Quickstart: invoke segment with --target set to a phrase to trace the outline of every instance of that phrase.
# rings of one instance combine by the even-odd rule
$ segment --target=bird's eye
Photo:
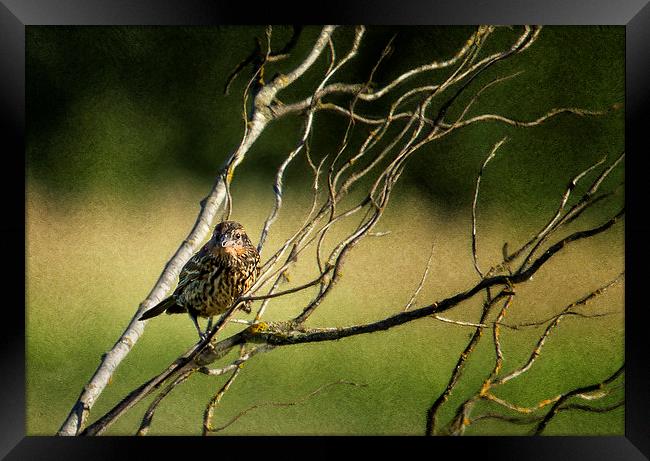
[[[240,233],[236,233],[235,236],[236,239],[240,239],[241,238],[241,234]]]

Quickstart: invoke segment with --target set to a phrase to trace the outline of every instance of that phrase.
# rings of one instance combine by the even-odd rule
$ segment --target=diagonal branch
[[[541,351],[546,341],[550,334],[557,326],[563,318],[565,316],[570,313],[572,309],[578,306],[587,304],[592,299],[602,294],[608,289],[619,282],[623,278],[621,273],[619,276],[605,285],[597,289],[580,299],[568,305],[557,315],[553,319],[539,339],[536,345],[526,363],[517,369],[493,382],[494,385],[501,385],[527,372],[541,355]]]
[[[303,403],[309,399],[322,392],[327,388],[338,385],[347,385],[357,387],[367,387],[367,384],[359,384],[342,380],[338,380],[321,386],[300,398],[294,401],[286,402],[265,402],[253,405],[243,410],[232,418],[226,423],[218,427],[210,426],[208,430],[210,432],[218,432],[223,430],[230,426],[242,417],[251,411],[260,408],[269,406],[274,407],[288,407],[297,405]]]
[[[64,421],[56,435],[75,435],[80,433],[85,427],[90,410],[107,385],[116,369],[142,335],[146,323],[138,320],[143,313],[161,301],[166,294],[170,292],[183,266],[196,251],[204,239],[208,236],[215,217],[227,198],[229,185],[236,167],[244,160],[245,156],[267,125],[273,118],[269,109],[272,102],[278,92],[290,85],[310,68],[321,53],[334,30],[334,26],[326,26],[318,40],[305,60],[287,75],[262,87],[256,96],[250,123],[246,123],[242,139],[238,147],[222,167],[210,192],[201,203],[201,210],[192,229],[165,267],[158,280],[146,299],[142,302],[124,331],[110,351],[103,355],[100,365],[84,388],[65,421]]]
[[[373,323],[339,328],[313,329],[294,329],[294,325],[299,325],[313,311],[314,302],[303,313],[291,322],[271,324],[262,323],[254,325],[212,346],[211,339],[222,327],[240,302],[238,299],[217,323],[206,339],[195,346],[160,375],[147,382],[134,391],[104,416],[84,431],[83,435],[93,435],[101,433],[122,414],[138,402],[167,379],[190,369],[204,366],[223,356],[233,346],[247,342],[264,343],[277,346],[336,340],[342,338],[385,330],[424,317],[447,310],[472,297],[479,292],[490,287],[500,285],[516,284],[528,281],[550,258],[571,243],[604,232],[613,226],[623,215],[623,209],[614,217],[597,227],[571,234],[552,246],[525,270],[509,276],[500,275],[484,279],[472,288],[436,303],[415,310],[403,312]],[[508,293],[502,291],[503,297]]]
[[[550,422],[558,413],[562,405],[570,398],[576,395],[600,389],[617,379],[623,372],[626,364],[623,364],[611,375],[603,381],[595,384],[586,386],[572,390],[560,396],[545,416],[532,431],[534,435],[538,435],[542,433]]]
[[[474,197],[472,205],[472,252],[474,268],[481,278],[483,277],[483,273],[479,267],[478,263],[477,248],[476,215],[476,209],[478,200],[480,184],[483,173],[488,163],[493,159],[496,154],[496,151],[509,139],[505,137],[494,145],[490,153],[483,163],[477,176]]]
[[[264,223],[258,247],[261,251],[282,208],[284,175],[294,160],[303,152],[314,175],[311,210],[296,229],[260,267],[260,274],[252,288],[232,304],[203,339],[162,372],[129,394],[112,409],[81,433],[85,435],[101,434],[122,415],[148,395],[159,392],[146,413],[139,433],[146,433],[158,405],[173,389],[195,371],[214,376],[232,373],[231,377],[205,408],[204,433],[220,430],[212,425],[213,411],[238,374],[241,365],[255,354],[287,345],[327,341],[390,329],[424,317],[474,328],[474,334],[458,361],[447,386],[429,409],[427,417],[427,433],[434,434],[437,411],[455,388],[468,359],[478,342],[483,328],[492,326],[496,360],[488,381],[495,381],[504,359],[498,330],[514,295],[514,286],[526,282],[556,254],[570,244],[608,230],[624,215],[624,209],[599,226],[570,234],[539,254],[540,245],[556,230],[580,216],[583,211],[610,194],[594,195],[602,182],[622,157],[597,177],[586,197],[564,212],[575,183],[602,163],[592,166],[576,177],[563,197],[557,214],[518,255],[533,246],[519,270],[500,274],[495,267],[485,273],[478,264],[476,230],[476,211],[481,178],[487,165],[505,140],[498,142],[482,165],[477,181],[472,208],[472,254],[474,266],[481,279],[477,284],[450,297],[417,309],[411,309],[425,282],[431,262],[431,255],[420,282],[405,308],[398,309],[398,313],[369,323],[342,327],[307,328],[306,321],[329,295],[341,277],[346,258],[365,237],[378,234],[373,231],[387,207],[392,193],[409,160],[423,147],[469,124],[492,120],[519,126],[535,126],[559,114],[598,115],[604,112],[571,108],[555,109],[532,122],[518,122],[496,114],[486,114],[465,120],[470,107],[485,90],[516,75],[497,78],[473,93],[456,121],[448,124],[445,117],[450,108],[472,87],[477,78],[496,63],[525,50],[538,38],[540,28],[527,26],[512,44],[486,57],[481,57],[485,40],[495,31],[493,26],[481,26],[451,58],[407,70],[379,91],[370,91],[375,72],[389,51],[386,47],[364,84],[346,84],[332,81],[334,75],[357,54],[364,32],[364,27],[358,27],[348,53],[341,58],[336,55],[333,37],[335,26],[325,26],[304,60],[292,70],[263,83],[264,64],[284,57],[272,55],[270,43],[271,28],[267,29],[267,49],[264,57],[259,46],[257,67],[244,92],[243,118],[246,123],[241,143],[226,163],[216,181],[221,198],[208,196],[201,206],[216,208],[201,230],[207,233],[218,209],[225,208],[223,216],[229,216],[232,209],[230,187],[235,169],[270,122],[289,114],[304,114],[304,126],[294,148],[285,155],[273,181],[275,201]],[[345,132],[317,166],[311,158],[309,139],[314,132],[316,114],[322,109],[335,110],[349,118]],[[303,77],[325,51],[329,49],[329,65],[312,89],[309,98],[284,106],[278,99],[279,93]],[[314,295],[294,318],[279,322],[262,322],[261,317],[270,300],[290,295],[307,289]],[[306,283],[280,290],[281,283],[288,281],[287,271],[308,248],[313,250],[317,274]],[[216,339],[242,302],[262,301],[253,325],[222,339]],[[455,321],[439,315],[484,291],[488,294],[479,322]],[[474,402],[480,398],[489,399],[503,406],[515,406],[486,391],[459,407],[448,432],[462,434],[468,422]],[[441,82],[406,89],[400,94],[396,89],[416,75],[444,67],[452,68]],[[371,118],[359,114],[356,102],[377,99],[394,92],[394,98],[384,114]],[[340,224],[349,226],[327,254],[323,241]],[[337,93],[349,95],[348,106],[321,102],[324,96]],[[243,347],[237,360],[207,368],[237,346]],[[506,301],[495,321],[487,320],[493,308],[504,297]],[[362,178],[370,184],[358,200],[351,192],[363,183]],[[364,129],[358,148],[352,136],[354,129]],[[86,415],[71,433],[80,433],[90,408],[82,407]],[[323,189],[319,188],[321,171],[327,171]],[[253,99],[251,114],[247,113],[249,94]],[[494,286],[502,289],[494,297],[490,291]],[[255,406],[243,411],[227,426],[251,410]],[[248,344],[255,345],[245,355],[243,349]],[[296,403],[270,403],[276,407]],[[513,256],[504,254],[504,264]],[[550,319],[553,326],[562,317]],[[545,407],[557,401],[540,402]]]

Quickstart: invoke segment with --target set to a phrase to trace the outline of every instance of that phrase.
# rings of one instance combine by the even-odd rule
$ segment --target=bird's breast
[[[240,255],[235,255],[235,251],[224,251],[214,252],[201,262],[202,268],[201,275],[188,284],[177,299],[180,305],[189,306],[201,316],[208,317],[224,312],[239,296],[250,288],[256,279],[258,258],[256,252],[249,250]]]

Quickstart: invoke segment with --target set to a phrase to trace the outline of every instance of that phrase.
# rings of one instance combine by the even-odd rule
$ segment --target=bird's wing
[[[208,265],[205,260],[210,257],[209,250],[206,245],[187,262],[183,267],[179,276],[179,282],[175,291],[178,293],[184,289],[189,283],[202,277],[208,269]]]

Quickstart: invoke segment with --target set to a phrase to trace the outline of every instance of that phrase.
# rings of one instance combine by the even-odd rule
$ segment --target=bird
[[[168,314],[188,313],[198,332],[200,340],[204,340],[211,326],[213,316],[225,312],[237,298],[247,291],[253,285],[259,274],[259,254],[249,238],[241,223],[234,221],[223,221],[216,225],[211,237],[196,254],[194,254],[181,270],[177,287],[171,295],[143,314],[138,320],[145,320],[159,315],[164,312]],[[197,317],[209,318],[205,333],[201,331]],[[248,313],[251,311],[249,302],[239,307]]]

